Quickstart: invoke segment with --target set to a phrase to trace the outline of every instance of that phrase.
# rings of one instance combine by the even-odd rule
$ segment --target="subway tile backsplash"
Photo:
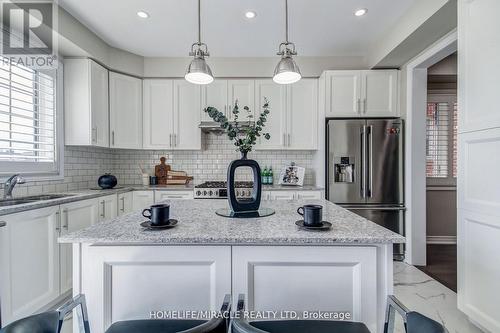
[[[65,151],[65,173],[64,180],[32,182],[17,185],[14,191],[14,196],[32,195],[51,192],[62,192],[88,188],[97,186],[97,180],[100,175],[108,172],[114,174],[118,179],[119,184],[142,184],[140,165],[150,174],[154,174],[154,166],[158,164],[161,156],[167,156],[167,164],[171,165],[173,170],[186,171],[189,175],[194,177],[194,183],[198,184],[210,180],[225,180],[227,167],[231,161],[240,157],[240,153],[235,151],[235,146],[223,135],[209,134],[203,133],[203,140],[204,148],[200,151],[143,150],[110,149],[106,148],[66,146]],[[304,184],[315,184],[315,178],[313,163],[314,151],[251,151],[247,157],[257,160],[262,168],[271,166],[274,172],[275,184],[283,167],[293,161],[298,165],[306,168]],[[249,180],[251,176],[248,172],[237,173],[240,180]]]

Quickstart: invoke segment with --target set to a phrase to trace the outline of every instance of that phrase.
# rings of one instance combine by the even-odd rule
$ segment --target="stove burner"
[[[194,196],[196,199],[227,198],[227,182],[223,181],[210,181],[195,186],[194,192]],[[238,181],[234,183],[237,190],[236,194],[238,198],[250,198],[252,194],[253,182],[249,181]]]

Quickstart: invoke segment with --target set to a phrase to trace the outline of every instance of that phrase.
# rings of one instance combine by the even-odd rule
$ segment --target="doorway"
[[[427,69],[427,104],[426,109],[422,110],[426,115],[426,255],[426,266],[417,267],[452,290],[456,292],[457,288],[457,267],[456,263],[457,255],[456,241],[457,221],[456,181],[457,173],[457,121],[458,117],[457,98],[457,53],[455,52]]]

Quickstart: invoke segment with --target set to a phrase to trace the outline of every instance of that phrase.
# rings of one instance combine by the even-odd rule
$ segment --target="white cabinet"
[[[0,217],[7,223],[5,227],[0,228],[0,291],[1,296],[2,325],[32,314],[55,299],[59,296],[59,247],[57,242],[59,223],[59,206],[45,208],[18,213]]]
[[[244,106],[248,106],[251,112],[250,115],[254,116],[255,112],[255,103],[254,99],[255,91],[255,80],[239,79],[232,79],[227,81],[228,89],[228,120],[234,120],[234,116],[232,111],[237,100],[240,112],[238,121],[250,121],[254,119],[246,117],[250,114],[243,110]]]
[[[117,204],[117,196],[118,195],[114,194],[112,195],[104,196],[98,198],[99,208],[99,219],[98,217],[99,222],[100,222],[111,219],[117,217],[118,213]]]
[[[143,148],[156,149],[168,149],[172,148],[173,120],[173,113],[174,109],[173,98],[173,80],[155,79],[144,80],[143,85],[144,96],[143,111]]]
[[[247,298],[245,305],[249,311],[287,310],[296,311],[301,314],[305,311],[349,312],[355,320],[365,323],[371,332],[377,332],[381,330],[380,320],[383,315],[383,309],[376,302],[385,302],[386,293],[377,294],[377,249],[373,246],[325,246],[321,247],[307,246],[232,246],[232,293],[235,303],[239,294],[244,294]]]
[[[155,199],[155,203],[156,203],[171,199],[194,199],[194,196],[193,191],[189,190],[190,191],[166,191],[156,190],[154,195]]]
[[[202,87],[202,100],[201,121],[213,121],[203,110],[209,106],[214,107],[219,111],[223,113],[228,116],[228,80],[219,80],[215,79],[212,83]]]
[[[367,70],[365,71],[327,71],[323,73],[325,84],[325,105],[326,109],[325,113],[327,117],[399,117],[398,98],[398,70]]]
[[[80,230],[98,222],[98,199],[89,199],[61,205],[60,208],[60,234],[63,235]],[[72,287],[72,244],[60,244],[60,276],[61,294],[69,291]]]
[[[318,80],[306,78],[287,86],[287,142],[287,149],[304,150],[314,150],[318,148]]]
[[[136,211],[141,210],[147,208],[153,204],[154,204],[154,191],[133,191],[133,210]]]
[[[322,190],[296,190],[298,191],[290,190],[266,190],[262,192],[262,199],[265,200],[305,200],[312,199],[310,200],[320,199],[324,198],[324,194]]]
[[[201,131],[199,127],[200,120],[201,100],[201,87],[183,80],[174,80],[173,87],[174,97],[173,95],[174,110],[173,115],[172,148],[186,150],[201,150]]]
[[[395,70],[371,70],[371,71],[362,71],[361,91],[362,101],[362,115],[368,117],[399,117],[398,102],[398,72]]]
[[[120,216],[130,212],[133,211],[133,192],[125,192],[127,193],[122,193],[118,194],[118,215]]]
[[[255,80],[256,98],[255,106],[257,105],[255,116],[257,121],[260,114],[263,112],[264,98],[267,98],[269,102],[270,112],[267,117],[267,120],[263,129],[263,133],[270,133],[271,137],[267,141],[262,135],[258,140],[258,144],[257,149],[283,149],[286,145],[287,126],[286,119],[286,86],[284,85],[277,84],[270,79]]]
[[[295,198],[295,191],[289,191],[283,190],[285,191],[270,191],[270,200],[294,200]]]
[[[263,132],[269,132],[271,135],[270,141],[260,137],[257,148],[259,150],[269,149],[290,150],[312,150],[317,149],[318,135],[318,79],[303,79],[294,84],[285,86],[274,83],[271,79],[266,80],[258,80],[255,82],[256,92],[256,111],[255,115],[256,119],[263,110],[264,96],[269,100],[270,111]]]
[[[87,145],[103,147],[109,147],[109,117],[108,94],[108,70],[90,59],[66,59],[64,62],[64,77],[65,145]]]
[[[142,80],[134,77],[113,72],[109,72],[109,76],[110,120],[111,142],[110,146],[113,148],[121,148],[138,149],[142,148],[142,123],[143,119],[142,112]]]
[[[152,149],[193,150],[201,150],[201,130],[199,129],[201,104],[201,88],[184,80],[161,80],[151,79],[149,80],[144,80],[143,147]]]

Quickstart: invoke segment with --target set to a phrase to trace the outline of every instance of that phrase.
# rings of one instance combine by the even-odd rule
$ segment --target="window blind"
[[[0,161],[2,165],[0,172],[48,173],[57,172],[56,119],[56,84],[55,75],[35,70],[19,65],[7,63],[0,55],[0,69]]]
[[[428,103],[427,108],[427,142],[426,151],[427,155],[426,164],[426,171],[427,177],[438,178],[447,178],[449,173],[449,142],[450,138],[449,134],[450,126],[450,108],[448,103]]]

